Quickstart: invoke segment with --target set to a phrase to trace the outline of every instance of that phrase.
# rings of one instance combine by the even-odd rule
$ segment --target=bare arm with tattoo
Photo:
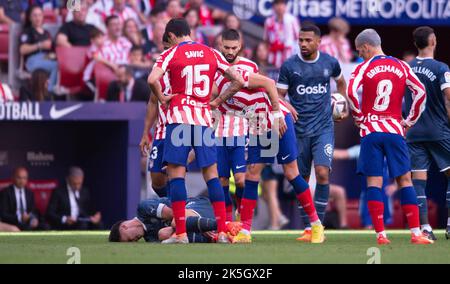
[[[244,87],[244,79],[243,79],[241,74],[239,73],[235,67],[229,67],[224,74],[225,77],[230,80],[231,83],[229,87],[221,94],[216,97],[210,104],[212,109],[214,109],[221,104],[226,101],[239,91],[241,89]]]

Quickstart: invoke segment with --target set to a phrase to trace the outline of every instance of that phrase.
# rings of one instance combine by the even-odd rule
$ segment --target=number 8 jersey
[[[213,127],[210,105],[211,92],[216,72],[217,71],[223,74],[230,66],[223,56],[217,51],[205,45],[194,42],[183,42],[167,50],[161,54],[155,65],[168,73],[172,94],[176,95],[171,99],[167,115],[167,124],[173,124],[177,123]]]
[[[398,134],[404,136],[404,129],[401,124],[402,118],[402,102],[407,87],[411,90],[413,98],[413,102],[409,116],[404,120],[407,125],[412,126],[418,119],[425,107],[426,95],[424,87],[412,70],[408,64],[394,57],[383,55],[373,57],[369,60],[358,65],[351,75],[348,88],[348,94],[353,117],[360,126],[361,130],[359,134],[363,137],[374,132],[380,132]],[[357,91],[362,85],[362,100],[360,109]]]

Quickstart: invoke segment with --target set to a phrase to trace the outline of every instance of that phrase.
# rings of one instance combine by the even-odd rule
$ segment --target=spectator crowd
[[[65,99],[69,96],[73,99],[103,101],[147,101],[151,90],[145,85],[146,78],[159,55],[164,50],[162,38],[166,23],[172,18],[184,17],[191,28],[191,37],[197,42],[216,47],[220,42],[217,36],[223,28],[238,29],[245,39],[240,19],[236,15],[226,13],[219,9],[213,9],[206,5],[203,0],[83,0],[75,1],[59,0],[0,0],[0,25],[10,25],[15,23],[22,26],[21,31],[17,36],[19,46],[20,70],[29,76],[22,76],[21,89],[15,93],[15,100],[43,101]],[[261,72],[267,74],[269,70],[276,70],[289,57],[298,52],[298,36],[300,24],[299,20],[288,12],[286,0],[274,0],[273,5],[273,16],[267,18],[264,25],[264,38],[254,46],[243,46],[243,55],[256,61],[260,66]],[[341,18],[333,18],[329,24],[330,34],[323,36],[321,50],[331,54],[344,63],[354,60],[354,54],[346,37],[349,31],[349,24]],[[79,66],[77,72],[67,73],[67,69],[73,69],[75,65]],[[2,100],[7,101],[13,98],[3,96]]]

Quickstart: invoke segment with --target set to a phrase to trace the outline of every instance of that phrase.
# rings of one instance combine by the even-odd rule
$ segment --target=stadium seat
[[[57,47],[56,52],[58,60],[59,78],[59,85],[68,89],[71,95],[78,93],[83,89],[83,72],[86,65],[86,55],[88,48],[86,47]]]
[[[8,25],[4,24],[0,24],[0,43],[1,41],[0,48],[0,61],[8,61],[9,49],[9,29]]]
[[[44,9],[44,23],[57,23],[58,21],[58,16],[55,12],[54,10],[50,9]]]
[[[113,81],[117,79],[117,78],[113,71],[108,67],[101,63],[97,63],[94,68],[94,72],[95,82],[97,90],[95,98],[95,101],[101,101],[106,100],[107,92],[109,84]]]

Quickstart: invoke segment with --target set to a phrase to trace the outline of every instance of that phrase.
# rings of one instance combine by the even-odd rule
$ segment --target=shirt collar
[[[317,59],[311,60],[306,60],[302,57],[301,53],[298,53],[298,56],[300,60],[306,63],[314,63],[318,61],[320,57],[320,53],[321,54],[319,50],[316,58]]]
[[[417,56],[416,59],[420,60],[433,59],[433,57],[421,57]]]

